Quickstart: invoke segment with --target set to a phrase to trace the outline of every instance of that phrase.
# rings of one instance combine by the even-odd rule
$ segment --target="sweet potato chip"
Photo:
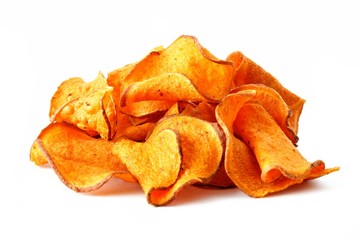
[[[232,153],[228,155],[225,164],[225,169],[228,175],[240,190],[246,194],[252,197],[263,197],[271,193],[280,191],[285,189],[294,184],[301,183],[304,179],[290,179],[283,176],[280,176],[276,181],[268,183],[261,180],[261,170],[257,161],[251,149],[239,139],[233,136],[229,136],[231,139],[231,145],[227,145],[227,151]]]
[[[214,176],[218,169],[221,161],[223,150],[222,140],[220,131],[215,124],[192,117],[186,116],[177,115],[164,118],[156,125],[152,134],[156,134],[166,129],[172,129],[180,134],[180,143],[183,159],[179,176],[174,185],[164,189],[156,189],[149,194],[148,199],[149,203],[156,205],[166,205],[176,198],[177,194],[183,187],[191,184],[208,182]]]
[[[323,163],[319,161],[312,163],[308,162],[300,153],[290,140],[286,136],[268,112],[259,104],[251,104],[249,103],[244,105],[240,111],[239,111],[234,123],[235,134],[238,134],[241,140],[242,140],[253,150],[260,167],[262,171],[261,176],[262,181],[266,182],[270,182],[274,181],[282,175],[288,178],[295,179],[303,179],[307,177],[315,166],[324,165]]]
[[[153,100],[158,101],[170,101],[174,102],[181,101],[193,101],[197,102],[206,101],[206,98],[201,95],[190,80],[185,75],[177,73],[164,73],[148,79],[130,84],[124,92],[121,98],[121,106],[125,106],[132,103],[136,102]]]
[[[167,49],[158,49],[154,50],[142,60],[136,64],[134,68],[124,81],[126,85],[152,78],[165,73],[179,73],[184,75],[191,80],[196,89],[201,93],[201,95],[213,101],[217,101],[224,97],[230,90],[234,72],[232,63],[218,59],[211,54],[208,50],[201,46],[197,39],[191,36],[182,36],[175,40]]]
[[[166,188],[174,184],[178,177],[182,161],[182,155],[179,143],[179,137],[176,132],[168,129],[164,129],[159,132],[153,132],[144,143],[134,141],[126,139],[120,139],[116,142],[112,151],[114,155],[118,156],[123,162],[132,174],[139,182],[146,196],[150,195],[153,190]]]
[[[287,105],[280,95],[273,89],[264,85],[260,84],[245,84],[247,85],[242,85],[232,90],[232,92],[236,92],[244,90],[255,90],[256,94],[252,100],[258,102],[265,108],[278,124],[282,130],[291,141],[296,144],[298,140],[298,137],[295,132],[296,132],[295,126],[292,126],[289,120],[291,116],[292,112]]]
[[[277,124],[260,104],[250,103],[256,94],[253,90],[243,90],[236,93],[230,94],[220,103],[216,109],[216,116],[220,125],[224,131],[226,138],[225,160],[224,160],[226,172],[231,180],[235,183],[237,187],[250,196],[255,197],[262,197],[270,193],[276,192],[287,188],[292,185],[299,183],[305,180],[311,179],[325,175],[338,170],[338,167],[326,169],[322,161],[316,161],[313,163],[308,163],[300,154],[291,142],[285,135]],[[265,171],[260,168],[257,156],[254,155],[253,150],[261,154],[265,154],[272,155],[272,160],[275,162],[282,157],[291,159],[293,165],[288,163],[284,164],[289,168],[287,174],[282,174],[280,170],[271,169],[269,163]],[[278,135],[282,136],[282,140],[287,143],[285,144],[283,142],[269,150],[265,148],[274,145],[273,141],[277,141],[276,139],[277,135],[273,136],[267,140],[265,136],[261,139],[259,131],[263,128],[271,132],[275,128]],[[271,126],[262,126],[263,120],[259,119],[258,112],[250,116],[248,106],[257,106],[263,110],[267,115],[267,120],[272,122]],[[259,146],[265,141],[263,149],[256,148],[252,149],[242,142],[238,137],[242,139],[241,134],[245,134],[244,142],[249,141],[248,137],[249,133],[242,133],[240,129],[248,132],[251,127],[252,133],[253,141],[258,141]],[[262,162],[267,162],[263,155]],[[248,121],[246,126],[243,121]],[[292,174],[289,174],[290,170]]]
[[[115,105],[112,98],[112,88],[107,86],[106,80],[100,72],[93,82],[88,83],[76,78],[71,79],[60,85],[60,86],[52,99],[50,111],[51,121],[61,122],[62,121],[71,123],[86,131],[92,135],[100,134],[101,137],[107,139],[111,139],[114,135],[116,131],[116,112]]]
[[[301,98],[284,87],[276,78],[266,71],[260,66],[240,52],[237,51],[230,54],[227,58],[228,61],[233,62],[235,70],[234,82],[235,86],[239,86],[247,84],[262,84],[272,88],[278,92],[292,111],[289,121],[290,125],[294,128],[296,135],[298,131],[298,123],[299,119],[305,100]]]
[[[140,61],[129,64],[108,73],[107,80],[100,72],[94,81],[86,82],[80,78],[72,78],[65,81],[60,85],[51,100],[50,115],[51,124],[42,131],[31,147],[30,158],[37,165],[50,164],[60,178],[68,187],[77,191],[91,191],[100,187],[112,177],[117,177],[126,181],[139,183],[145,193],[148,203],[158,206],[169,204],[177,197],[181,189],[190,185],[223,188],[236,186],[251,197],[262,197],[268,194],[286,189],[292,185],[337,171],[338,167],[326,169],[323,161],[308,162],[296,148],[298,139],[298,122],[305,100],[283,87],[278,80],[240,52],[232,52],[225,61],[218,59],[199,43],[195,37],[182,35],[166,48],[161,46],[154,49]]]
[[[72,125],[65,123],[52,123],[42,131],[33,144],[30,154],[31,160],[38,164],[44,164],[44,158],[51,165],[61,180],[70,188],[76,191],[83,192],[93,191],[99,188],[110,179],[114,175],[128,181],[135,181],[123,163],[118,158],[111,154],[113,143],[110,141],[92,138],[83,131]]]

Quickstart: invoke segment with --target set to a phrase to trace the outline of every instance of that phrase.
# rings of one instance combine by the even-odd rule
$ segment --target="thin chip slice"
[[[252,197],[263,197],[271,193],[277,192],[285,189],[294,184],[301,183],[304,179],[290,179],[283,176],[279,177],[276,181],[269,183],[261,181],[261,170],[257,161],[251,149],[239,139],[233,136],[229,136],[232,145],[228,145],[228,150],[229,154],[228,155],[225,162],[225,169],[228,175],[240,190],[246,194]]]
[[[81,78],[76,77],[63,81],[60,85],[57,90],[54,94],[51,100],[49,116],[50,116],[50,119],[53,119],[53,116],[56,115],[59,110],[63,108],[63,106],[76,99],[83,96],[89,95],[108,88],[106,81],[102,73],[100,71],[96,78],[91,82],[86,82]]]
[[[192,101],[197,102],[206,101],[206,98],[200,94],[191,81],[185,75],[178,73],[164,73],[148,79],[130,84],[123,94],[121,98],[121,106],[125,106],[132,103],[136,102],[153,100],[160,101],[170,101],[174,102],[181,101]]]
[[[230,54],[227,58],[228,61],[233,62],[235,70],[234,83],[235,86],[239,86],[247,84],[262,84],[272,88],[276,90],[281,96],[290,108],[292,113],[289,119],[289,123],[294,129],[296,135],[298,131],[298,123],[300,115],[302,111],[305,100],[301,98],[284,87],[276,78],[253,61],[241,53],[237,51]]]
[[[132,174],[139,182],[146,196],[150,195],[152,190],[157,189],[164,189],[174,184],[178,177],[182,161],[181,149],[179,145],[179,136],[174,130],[164,129],[162,131],[153,133],[149,137],[144,143],[134,141],[127,139],[119,139],[112,150],[113,154],[120,158]]]
[[[116,129],[116,111],[115,104],[112,97],[112,87],[108,87],[105,78],[100,72],[96,79],[90,83],[82,82],[78,79],[70,80],[66,81],[66,84],[62,83],[52,99],[52,103],[50,112],[51,116],[51,121],[64,122],[71,123],[93,135],[99,135],[105,139],[110,139],[115,135]]]
[[[291,116],[292,112],[282,98],[274,89],[261,84],[245,84],[247,85],[242,85],[232,90],[232,92],[236,92],[246,90],[255,90],[256,94],[252,100],[257,102],[263,106],[266,110],[274,119],[278,124],[282,130],[291,141],[295,144],[298,142],[298,137],[295,132],[296,132],[295,126],[292,126],[289,120]]]
[[[279,178],[272,182],[264,182],[261,178],[261,170],[257,161],[251,149],[239,139],[231,135],[232,140],[231,149],[229,149],[232,157],[227,159],[225,166],[225,169],[228,175],[240,190],[241,190],[246,194],[252,197],[263,197],[269,194],[281,191],[293,185],[301,183],[306,180],[314,179],[339,170],[339,167],[325,169],[321,161],[319,165],[314,167],[306,178],[291,179],[282,175]]]
[[[216,117],[226,136],[226,143],[224,164],[226,173],[236,186],[246,194],[252,197],[263,197],[271,193],[280,191],[285,189],[292,185],[303,182],[305,180],[317,178],[338,170],[339,168],[335,167],[335,168],[324,169],[324,164],[320,161],[316,161],[311,170],[305,178],[299,178],[291,179],[282,175],[272,182],[264,182],[261,177],[262,173],[258,162],[252,150],[244,143],[234,135],[234,122],[239,111],[243,111],[243,106],[249,102],[255,95],[255,91],[245,90],[228,95],[216,108]],[[282,149],[283,145],[279,148]]]
[[[164,49],[158,49],[154,50],[142,60],[136,64],[134,68],[124,81],[126,87],[130,84],[152,78],[165,73],[177,73],[184,74],[187,78],[191,80],[196,89],[205,97],[212,100],[217,101],[223,98],[230,90],[234,72],[232,63],[218,59],[211,54],[208,50],[201,46],[197,39],[194,37],[184,35],[175,40],[170,46]]]
[[[240,139],[252,149],[260,166],[261,172],[261,179],[265,182],[273,182],[281,176],[284,176],[291,179],[305,179],[312,173],[313,169],[320,166],[325,167],[324,163],[319,160],[312,163],[308,162],[300,153],[290,140],[286,136],[268,112],[259,104],[247,103],[239,111],[234,123],[234,127],[235,135],[238,135]]]
[[[181,189],[186,186],[196,183],[206,183],[215,175],[219,167],[222,158],[223,150],[223,144],[221,136],[221,132],[217,127],[217,125],[203,120],[188,116],[174,115],[175,116],[164,117],[156,126],[152,134],[156,134],[166,129],[172,129],[179,133],[183,159],[179,176],[174,185],[164,189],[156,189],[150,192],[148,199],[149,203],[159,206],[168,204],[174,200]]]
[[[110,141],[92,138],[83,131],[72,125],[65,123],[52,123],[42,131],[33,144],[30,155],[32,161],[38,164],[44,162],[44,158],[52,167],[64,184],[75,191],[82,192],[86,192],[95,190],[99,188],[115,175],[127,181],[135,181],[125,166],[118,158],[111,154],[113,143]]]

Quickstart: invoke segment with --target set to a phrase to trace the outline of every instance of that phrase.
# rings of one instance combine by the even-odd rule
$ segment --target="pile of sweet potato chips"
[[[317,178],[338,170],[338,167],[326,168],[323,161],[308,162],[296,148],[298,140],[298,121],[305,101],[282,86],[278,80],[240,52],[231,53],[225,61],[215,57],[192,36],[181,36],[166,48],[157,47],[141,60],[110,72],[106,77],[101,73],[91,82],[86,82],[80,78],[70,78],[60,85],[51,100],[50,113],[50,123],[40,134],[31,146],[30,159],[38,165],[50,164],[61,180],[71,189],[81,192],[93,191],[99,188],[111,178],[116,177],[126,181],[140,184],[149,203],[158,206],[169,204],[174,200],[182,188],[191,185],[223,188],[235,186],[248,195],[254,197],[262,197],[270,193],[277,192],[307,180]]]

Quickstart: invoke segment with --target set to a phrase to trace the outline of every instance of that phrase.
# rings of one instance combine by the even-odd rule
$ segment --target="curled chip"
[[[52,98],[50,110],[50,118],[52,122],[60,122],[62,121],[74,124],[81,129],[86,130],[91,135],[96,135],[100,134],[101,137],[107,139],[111,139],[114,135],[116,131],[116,111],[112,96],[112,87],[107,86],[106,80],[100,72],[94,81],[88,83],[78,78],[73,78],[66,81],[60,85],[57,91]]]
[[[238,51],[230,54],[227,58],[228,61],[233,62],[235,68],[235,72],[234,81],[235,86],[239,86],[249,84],[262,84],[272,88],[279,93],[289,107],[291,109],[292,113],[289,119],[290,124],[294,128],[296,135],[298,130],[298,122],[305,100],[301,98],[284,87],[275,77],[265,70],[260,66],[250,59],[242,54],[242,53]]]
[[[225,154],[225,169],[228,175],[237,186],[247,194],[254,197],[262,197],[270,193],[282,190],[292,185],[314,177],[314,173],[319,177],[338,170],[338,168],[326,169],[322,161],[309,162],[304,159],[290,140],[272,117],[259,102],[254,102],[257,96],[256,91],[252,90],[243,90],[225,97],[216,110],[218,121],[223,128],[227,139]]]
[[[119,139],[112,150],[114,155],[121,159],[131,173],[138,181],[147,196],[151,195],[151,192],[157,189],[164,189],[174,184],[177,179],[180,172],[182,160],[182,153],[179,144],[178,134],[176,132],[169,129],[165,129],[159,132],[153,132],[144,143],[134,141],[127,139]]]
[[[182,160],[181,170],[177,180],[172,186],[164,189],[155,189],[148,197],[149,202],[155,205],[165,205],[172,201],[183,187],[189,185],[196,183],[202,183],[210,181],[217,171],[222,158],[223,149],[221,133],[216,125],[200,119],[188,116],[175,115],[175,116],[166,117],[157,124],[154,129],[152,134],[155,134],[166,129],[171,129],[179,133],[180,145],[183,159]]]
[[[232,90],[232,92],[236,92],[244,90],[255,90],[256,92],[255,96],[254,96],[253,100],[261,104],[269,113],[274,119],[289,139],[295,144],[297,143],[298,137],[296,133],[297,129],[297,126],[293,126],[290,120],[292,114],[291,110],[282,98],[274,89],[261,84],[245,84],[247,85],[242,85]]]
[[[72,125],[65,123],[52,123],[42,131],[33,144],[31,150],[31,160],[40,165],[47,163],[51,165],[62,181],[70,188],[76,191],[83,192],[92,191],[100,187],[115,175],[125,180],[134,182],[134,179],[120,159],[111,154],[112,148],[114,143],[103,139],[96,139],[91,137],[80,129]]]
[[[123,106],[136,102],[152,100],[177,102],[180,101],[193,101],[197,102],[206,101],[206,98],[200,94],[191,81],[185,75],[177,73],[165,73],[143,81],[130,84],[122,96],[121,100]]]
[[[327,168],[322,160],[310,162],[297,149],[298,139],[298,122],[305,100],[285,88],[276,78],[238,51],[229,54],[226,60],[219,59],[202,46],[195,37],[183,35],[179,37],[167,47],[156,47],[142,59],[109,72],[106,78],[101,72],[93,82],[86,82],[80,78],[70,78],[60,85],[50,101],[50,124],[43,129],[31,147],[30,158],[36,165],[50,164],[64,184],[75,191],[93,191],[99,188],[111,178],[115,177],[134,184],[139,184],[144,192],[148,203],[157,206],[163,206],[171,203],[176,199],[183,188],[190,186],[222,188],[236,187],[251,197],[263,197],[271,193],[281,191],[295,184],[320,177],[339,170],[339,167]]]
[[[149,53],[146,57],[137,63],[136,65],[123,81],[123,85],[127,86],[135,82],[141,81],[155,77],[165,73],[179,73],[184,75],[191,80],[196,89],[205,97],[212,101],[218,101],[229,92],[233,79],[234,69],[232,63],[228,61],[221,60],[212,55],[206,48],[202,47],[196,38],[191,36],[182,36],[177,39],[167,48],[158,48]]]

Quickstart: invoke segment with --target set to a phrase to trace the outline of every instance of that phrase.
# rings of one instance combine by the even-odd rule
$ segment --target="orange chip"
[[[261,178],[262,173],[256,158],[249,147],[236,137],[232,136],[231,148],[229,144],[227,152],[231,152],[231,158],[227,158],[225,168],[228,175],[233,181],[239,189],[240,189],[246,194],[252,197],[263,197],[269,194],[283,190],[295,184],[298,184],[306,180],[317,178],[338,170],[339,168],[334,168],[324,169],[323,163],[318,161],[313,166],[312,170],[306,178],[298,178],[294,179],[288,178],[282,175],[273,182],[264,182]]]
[[[263,197],[271,193],[280,191],[285,189],[294,184],[301,183],[304,179],[290,179],[283,176],[279,177],[276,181],[268,183],[261,181],[261,170],[257,161],[251,149],[239,139],[233,136],[230,136],[231,140],[231,146],[230,143],[227,147],[228,155],[225,162],[225,169],[228,175],[240,190],[241,190],[246,194],[252,197]]]
[[[181,101],[193,101],[197,102],[206,101],[206,98],[200,94],[191,81],[187,77],[182,74],[176,73],[165,73],[154,77],[144,80],[140,82],[135,82],[129,85],[124,92],[121,98],[121,106],[125,106],[132,103],[136,102],[153,100],[160,101],[170,101],[174,102]]]
[[[152,134],[156,134],[166,129],[171,129],[179,133],[180,139],[180,143],[183,159],[179,176],[174,185],[164,189],[157,189],[151,192],[148,198],[149,203],[156,205],[164,205],[168,204],[175,199],[179,191],[184,187],[191,184],[208,182],[216,173],[219,167],[222,157],[223,149],[223,145],[221,137],[221,133],[216,124],[213,124],[209,122],[192,117],[186,116],[176,115],[164,118],[156,125]]]
[[[182,36],[175,40],[167,49],[155,49],[147,56],[142,60],[136,64],[134,68],[124,81],[126,85],[141,81],[158,76],[165,73],[179,73],[184,75],[191,80],[196,89],[200,92],[203,97],[217,101],[224,97],[230,90],[234,72],[232,63],[218,59],[211,54],[208,50],[201,46],[197,39],[191,36]]]
[[[239,86],[247,84],[262,84],[272,88],[276,90],[284,100],[289,107],[291,109],[292,113],[289,119],[289,123],[294,129],[296,135],[298,131],[298,122],[305,100],[301,98],[284,87],[282,85],[276,78],[266,71],[261,67],[250,59],[245,56],[240,52],[232,52],[227,58],[227,60],[233,62],[235,70],[234,82],[235,86]]]
[[[153,132],[146,141],[147,142],[141,143],[126,139],[120,139],[116,142],[112,151],[114,155],[118,156],[136,179],[137,179],[145,193],[146,196],[149,196],[153,190],[166,188],[174,184],[178,177],[182,161],[182,155],[179,143],[178,134],[174,131],[168,129],[164,129],[159,132]]]
[[[282,130],[291,141],[296,144],[298,140],[298,137],[295,132],[296,132],[295,126],[292,126],[289,120],[291,116],[292,112],[287,105],[280,95],[273,89],[264,85],[260,84],[245,84],[247,85],[242,85],[232,90],[232,92],[236,92],[244,90],[255,90],[256,94],[252,100],[258,102],[265,108],[278,124]]]
[[[338,170],[339,168],[334,168],[326,169],[322,161],[317,161],[310,163],[305,160],[296,149],[277,124],[261,105],[250,103],[257,93],[252,90],[243,90],[236,93],[230,94],[220,103],[216,109],[216,116],[220,125],[224,131],[226,137],[225,160],[225,170],[232,181],[245,193],[253,197],[262,197],[270,193],[276,192],[287,188],[290,186],[308,179],[319,177]],[[251,111],[252,105],[263,110],[259,112],[255,111]],[[247,143],[251,144],[251,149],[235,136],[238,136]]]
[[[38,164],[44,164],[46,160],[53,168],[61,180],[70,188],[76,191],[83,192],[92,191],[99,188],[113,176],[122,177],[122,179],[130,181],[135,181],[120,160],[111,154],[113,143],[110,141],[92,138],[83,131],[72,125],[65,123],[53,123],[43,130],[33,144],[30,154],[31,160]]]
[[[232,52],[225,61],[218,59],[199,43],[195,37],[182,35],[167,47],[156,47],[142,60],[124,66],[108,73],[107,80],[100,72],[94,81],[86,82],[80,78],[72,78],[65,81],[60,85],[51,100],[50,113],[51,124],[42,131],[31,147],[30,158],[37,165],[50,164],[63,182],[70,188],[76,191],[91,191],[97,189],[113,177],[140,184],[146,196],[148,203],[158,206],[170,204],[178,195],[181,189],[189,185],[223,188],[236,186],[251,197],[262,197],[268,194],[286,189],[292,185],[337,171],[338,167],[326,169],[323,161],[308,162],[300,153],[296,147],[298,139],[298,122],[305,100],[283,87],[278,80],[240,52]]]
[[[312,163],[308,162],[300,153],[290,140],[286,136],[267,111],[260,104],[245,104],[239,112],[234,123],[235,133],[253,150],[262,171],[261,178],[264,182],[270,182],[274,181],[282,175],[288,178],[295,179],[303,179],[307,177],[315,166],[324,165],[323,163],[319,161]]]
[[[62,84],[60,86],[52,99],[50,113],[52,122],[56,121],[59,122],[64,121],[75,125],[93,135],[100,134],[101,137],[107,139],[111,139],[114,135],[116,131],[116,112],[115,105],[112,98],[112,88],[107,86],[106,80],[100,72],[94,81],[87,83],[80,79],[74,78],[66,81]]]

